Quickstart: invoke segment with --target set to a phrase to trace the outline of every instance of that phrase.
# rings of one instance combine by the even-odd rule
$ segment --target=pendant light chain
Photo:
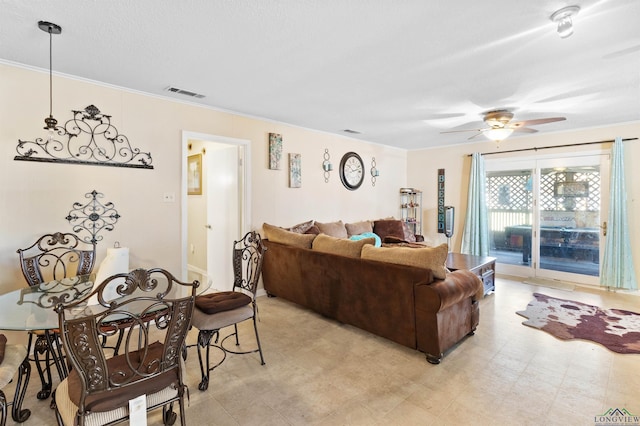
[[[50,61],[50,114],[50,118],[52,118],[52,28],[50,25],[49,28],[48,33],[49,31],[50,44],[49,48],[50,52],[49,63]]]
[[[53,110],[53,89],[52,66],[52,61],[53,57],[52,50],[52,39],[53,34],[61,34],[62,29],[59,25],[45,21],[39,21],[38,24],[39,28],[49,34],[49,73],[49,101],[50,107],[49,116],[44,120],[46,125],[44,130],[50,130],[49,138],[51,139],[53,131],[56,129],[57,121],[53,116],[52,112]]]

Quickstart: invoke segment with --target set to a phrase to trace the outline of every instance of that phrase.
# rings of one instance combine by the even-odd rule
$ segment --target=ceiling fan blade
[[[537,130],[532,128],[524,127],[518,127],[513,129],[515,133],[516,132],[529,133],[535,133],[539,131]]]
[[[464,129],[462,130],[454,130],[439,132],[442,134],[447,133],[451,133],[468,132],[472,132],[472,131],[476,132],[480,132],[483,130],[481,129]]]
[[[567,120],[565,117],[549,117],[551,118],[534,119],[530,120],[526,120],[515,122],[509,123],[508,126],[515,129],[516,128],[533,125],[537,125]]]
[[[484,133],[481,130],[480,132],[468,138],[467,140],[469,140],[473,139],[482,134]]]

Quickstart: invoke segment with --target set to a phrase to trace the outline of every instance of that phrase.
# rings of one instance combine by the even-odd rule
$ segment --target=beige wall
[[[72,109],[83,109],[92,103],[112,118],[112,124],[137,147],[152,154],[154,170],[23,162],[13,160],[18,139],[32,140],[44,136],[43,120],[48,114],[48,74],[0,63],[0,241],[0,292],[24,286],[15,249],[28,245],[40,234],[57,230],[67,231],[72,229],[65,219],[74,202],[83,202],[85,193],[95,189],[105,195],[105,201],[111,201],[122,216],[113,231],[105,233],[98,247],[98,263],[116,240],[131,249],[131,267],[163,266],[179,275],[186,258],[185,236],[181,235],[182,154],[182,132],[186,131],[249,140],[252,161],[250,202],[252,211],[249,227],[258,230],[264,222],[286,226],[311,219],[355,221],[400,214],[398,188],[408,186],[423,190],[424,216],[423,233],[432,244],[446,241],[443,235],[436,232],[436,179],[438,167],[446,169],[446,203],[457,207],[456,230],[451,247],[459,249],[467,193],[470,153],[496,151],[495,143],[483,142],[410,152],[368,143],[349,138],[228,113],[59,76],[54,76],[54,115],[61,124],[70,118]],[[611,139],[617,136],[640,137],[640,122],[615,127],[512,139],[500,145],[502,150]],[[640,158],[640,140],[626,144],[627,176],[630,228],[636,271],[640,272],[640,180],[634,166]],[[374,188],[367,173],[363,187],[356,191],[348,191],[341,185],[337,170],[342,154],[353,150],[362,156],[368,173],[373,156],[381,173]],[[287,167],[279,171],[267,169],[269,132],[283,134],[285,160],[290,152],[302,154],[302,188],[289,189]],[[325,183],[321,166],[325,148],[329,149],[334,168],[329,183]],[[165,203],[162,196],[167,192],[176,193],[176,203]]]
[[[181,232],[182,156],[182,132],[185,131],[251,140],[251,229],[259,229],[263,222],[286,226],[311,219],[322,221],[342,220],[353,221],[399,214],[398,190],[406,182],[406,152],[348,138],[195,106],[74,79],[54,76],[54,115],[61,125],[71,117],[71,110],[81,110],[92,103],[112,118],[112,124],[129,139],[132,145],[152,154],[154,170],[25,162],[13,160],[18,139],[31,140],[45,136],[43,119],[48,115],[48,74],[0,63],[0,240],[0,293],[25,285],[19,269],[16,249],[31,244],[39,235],[54,231],[70,231],[71,227],[65,218],[75,202],[85,202],[84,195],[95,189],[105,195],[104,201],[113,202],[121,217],[112,232],[103,233],[104,240],[98,244],[98,263],[116,240],[131,249],[131,268],[161,266],[179,275],[186,258]],[[269,170],[267,166],[269,132],[283,134],[285,157],[290,152],[302,154],[302,188],[289,189],[287,167],[279,171]],[[353,150],[362,156],[367,170],[364,183],[358,191],[348,191],[341,184],[337,170],[342,154]],[[329,149],[334,168],[329,183],[325,183],[321,166],[325,148]],[[373,155],[381,173],[374,188],[368,173]],[[176,193],[176,203],[163,203],[163,193]]]
[[[489,153],[528,148],[570,144],[606,140],[611,140],[618,136],[625,138],[640,138],[640,122],[605,128],[594,128],[577,131],[521,137],[504,141],[498,147],[495,142],[483,141],[472,144],[463,144],[440,148],[412,151],[407,160],[407,185],[423,189],[424,218],[423,231],[428,242],[446,242],[444,235],[437,233],[437,169],[445,168],[445,203],[456,207],[455,232],[452,241],[452,247],[456,252],[460,249],[465,212],[467,204],[467,189],[471,159],[468,155],[475,152]],[[625,142],[625,158],[629,229],[633,253],[633,259],[636,272],[640,277],[640,199],[640,172],[637,164],[640,159],[640,140]],[[491,155],[490,159],[523,157],[542,154],[576,154],[581,152],[598,150],[610,148],[610,144],[597,144],[576,147]]]

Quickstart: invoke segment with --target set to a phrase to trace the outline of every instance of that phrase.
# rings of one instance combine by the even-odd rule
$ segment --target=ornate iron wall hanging
[[[73,227],[73,231],[79,235],[82,233],[89,233],[91,238],[88,236],[81,238],[85,241],[94,244],[103,239],[103,237],[97,234],[103,230],[112,231],[116,222],[121,217],[115,209],[114,205],[111,201],[103,205],[97,198],[104,198],[103,194],[93,190],[92,192],[85,194],[85,198],[91,198],[87,204],[83,205],[79,202],[75,202],[72,209],[66,218]]]
[[[38,138],[33,141],[26,141],[20,140],[16,149],[19,155],[15,156],[13,160],[59,163],[93,165],[153,169],[151,154],[142,152],[137,148],[133,148],[125,135],[119,134],[117,129],[110,123],[111,116],[103,114],[93,104],[80,111],[72,110],[73,118],[67,121],[64,126],[56,126],[47,139]]]

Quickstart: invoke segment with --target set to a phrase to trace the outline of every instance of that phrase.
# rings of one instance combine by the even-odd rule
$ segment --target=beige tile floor
[[[534,291],[609,308],[613,307],[640,312],[640,297],[606,292],[594,289],[568,291],[529,285],[503,278],[497,280],[496,292],[481,301],[481,323],[475,335],[465,340],[445,356],[441,365],[429,365],[422,354],[349,326],[339,324],[277,298],[261,297],[259,301],[260,330],[266,363],[261,367],[257,354],[230,357],[213,373],[209,389],[205,393],[198,390],[200,375],[195,347],[189,350],[186,381],[190,389],[190,399],[186,413],[188,425],[567,425],[595,425],[594,417],[610,408],[625,408],[633,414],[640,414],[640,355],[618,355],[596,344],[583,341],[561,341],[541,331],[521,325],[523,318],[514,313],[525,308]],[[39,379],[34,374],[25,406],[33,411],[27,424],[56,424],[54,415],[47,402],[34,398]],[[160,412],[149,416],[149,425],[161,424]],[[241,328],[241,335],[251,337],[251,323]],[[196,334],[193,330],[189,341],[194,342]]]

